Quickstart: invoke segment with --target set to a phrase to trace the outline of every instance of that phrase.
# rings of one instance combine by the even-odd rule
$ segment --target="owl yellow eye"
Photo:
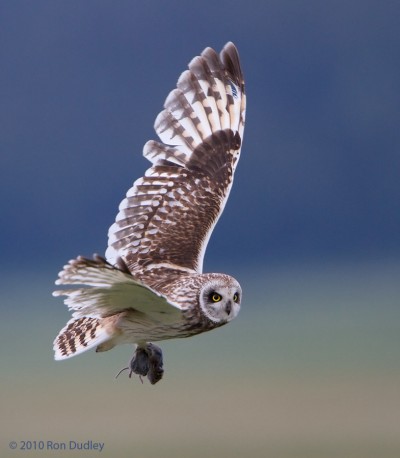
[[[217,293],[213,293],[211,297],[211,298],[213,302],[217,302],[221,301],[222,297],[222,296]]]
[[[238,302],[239,298],[239,296],[236,292],[233,297],[234,302]]]

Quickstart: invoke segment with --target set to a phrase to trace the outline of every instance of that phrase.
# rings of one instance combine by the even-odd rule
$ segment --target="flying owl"
[[[66,296],[64,302],[72,312],[72,318],[59,333],[54,342],[55,360],[69,358],[95,347],[97,352],[107,351],[119,344],[131,343],[135,345],[135,351],[128,368],[131,375],[147,376],[151,384],[157,383],[164,375],[162,350],[152,342],[191,336],[217,328],[229,322],[238,315],[242,298],[242,289],[235,279],[223,273],[202,273],[204,255],[211,233],[223,210],[229,195],[242,144],[246,101],[243,77],[237,50],[233,43],[227,43],[219,55],[212,48],[207,48],[190,62],[187,70],[182,73],[177,83],[177,88],[170,92],[154,126],[162,143],[151,140],[145,144],[143,154],[152,164],[143,177],[136,180],[122,201],[115,222],[108,231],[108,246],[104,258],[96,255],[89,259],[80,256],[70,261],[59,274],[56,284],[67,288],[53,292],[53,296]]]

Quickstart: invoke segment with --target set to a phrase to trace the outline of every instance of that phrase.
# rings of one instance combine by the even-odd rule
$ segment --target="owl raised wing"
[[[211,47],[190,62],[189,69],[180,76],[176,88],[168,96],[164,105],[165,109],[156,118],[155,129],[163,143],[148,141],[144,148],[144,156],[153,163],[144,176],[135,182],[120,205],[116,221],[109,229],[109,246],[106,252],[106,259],[112,264],[116,264],[118,258],[122,258],[132,273],[142,275],[146,271],[159,265],[202,272],[203,260],[207,244],[213,229],[224,208],[232,185],[234,173],[240,153],[244,128],[246,99],[244,91],[244,82],[237,51],[231,42],[222,49],[220,57]]]

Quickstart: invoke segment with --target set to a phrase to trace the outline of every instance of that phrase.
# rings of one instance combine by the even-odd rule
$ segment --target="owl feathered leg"
[[[164,371],[163,366],[163,357],[161,348],[152,343],[148,343],[144,346],[137,346],[128,367],[121,370],[117,375],[118,376],[124,370],[130,369],[129,376],[130,378],[133,373],[138,375],[141,377],[146,375],[151,384],[155,384],[162,379]]]

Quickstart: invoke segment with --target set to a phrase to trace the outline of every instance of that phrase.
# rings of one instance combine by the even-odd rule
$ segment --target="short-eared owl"
[[[73,313],[72,318],[54,340],[55,360],[70,358],[96,346],[96,351],[106,351],[119,344],[132,343],[137,347],[129,367],[131,373],[147,376],[152,385],[163,377],[163,361],[161,349],[151,342],[192,336],[224,325],[237,316],[243,294],[239,283],[228,275],[216,273],[202,273],[203,258],[210,235],[223,210],[229,195],[242,144],[246,102],[243,77],[237,51],[233,43],[227,43],[219,55],[212,48],[207,48],[190,62],[189,69],[182,73],[174,90],[167,97],[164,108],[155,120],[155,129],[162,142],[150,141],[145,144],[143,154],[152,164],[143,177],[136,180],[119,207],[119,212],[108,234],[108,248],[104,258],[94,254],[93,260],[80,257],[70,261],[59,274],[56,284],[68,287],[52,294],[56,296],[66,296],[65,303]]]

